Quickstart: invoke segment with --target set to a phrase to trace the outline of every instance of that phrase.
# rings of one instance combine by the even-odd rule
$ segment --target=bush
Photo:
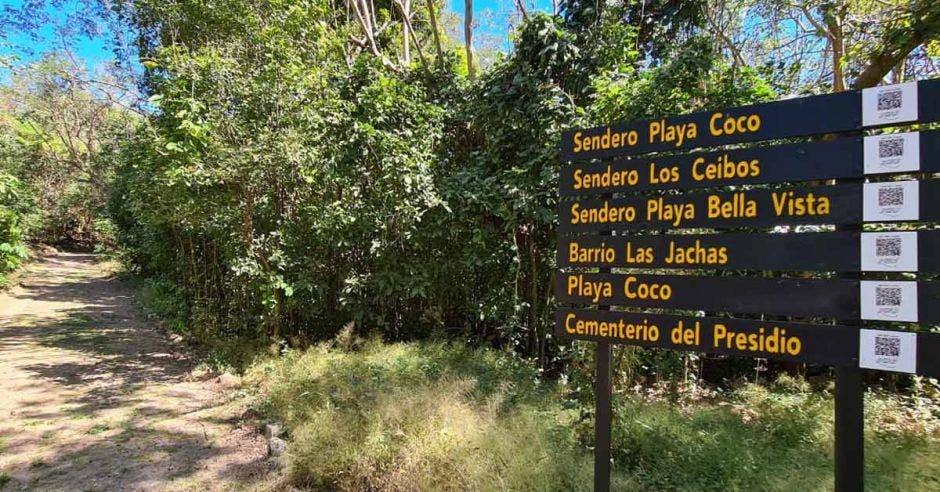
[[[0,170],[0,285],[6,284],[6,274],[14,270],[28,255],[24,240],[24,230],[27,220],[26,206],[29,202],[24,188],[21,182],[15,177]]]

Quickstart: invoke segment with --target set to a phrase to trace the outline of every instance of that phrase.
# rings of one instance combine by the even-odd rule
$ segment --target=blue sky
[[[17,63],[27,63],[37,60],[45,53],[58,49],[56,32],[54,24],[44,24],[35,34],[36,38],[16,32],[9,32],[0,37],[0,55],[8,56],[13,55],[17,57]],[[110,61],[115,59],[110,46],[111,33],[103,33],[98,36],[90,38],[83,36],[77,36],[71,44],[71,48],[77,57],[81,58],[90,69],[103,61]],[[62,9],[49,7],[42,12],[36,14],[37,19],[47,16],[55,20],[55,24],[64,25],[68,14],[74,12],[78,5],[78,1],[72,0],[63,3]],[[13,8],[21,8],[24,0],[0,0],[0,9]]]
[[[0,56],[15,55],[18,63],[28,63],[39,59],[43,54],[57,49],[57,37],[52,24],[46,24],[37,31],[38,39],[18,33],[6,33],[0,36]],[[511,16],[515,10],[514,0],[474,0],[474,17],[478,24],[476,35],[503,39],[505,49],[509,49],[508,32]],[[75,37],[70,44],[74,54],[82,60],[88,68],[92,69],[100,63],[114,61],[111,43],[112,37],[110,32],[104,32],[99,35],[91,38],[80,36]],[[79,7],[78,0],[65,0],[60,8],[48,7],[36,16],[37,19],[47,15],[55,20],[55,24],[65,25],[65,19]],[[539,9],[547,11],[551,10],[551,0],[526,0],[527,7],[531,10]],[[449,0],[448,7],[462,19],[464,14],[464,0]],[[22,8],[24,0],[0,0],[0,11],[9,7]],[[9,75],[6,70],[0,68],[0,81],[7,79]]]
[[[508,41],[508,28],[511,16],[516,9],[514,0],[474,0],[473,5],[475,21],[481,21],[475,33],[487,34],[502,37]],[[540,10],[550,12],[552,8],[551,0],[525,0],[525,5],[529,11]],[[449,0],[450,10],[459,15],[462,20],[465,10],[465,0]],[[489,19],[483,14],[488,11],[493,19]]]

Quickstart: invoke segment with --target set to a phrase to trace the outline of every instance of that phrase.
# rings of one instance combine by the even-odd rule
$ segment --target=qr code
[[[902,244],[901,237],[878,237],[875,239],[876,245],[876,257],[895,257],[901,255]]]
[[[897,206],[903,206],[904,200],[904,191],[902,186],[886,186],[878,188],[878,207]]]
[[[878,141],[878,148],[879,158],[885,158],[900,157],[904,155],[904,137],[894,137],[892,138],[885,138]]]
[[[874,348],[876,356],[891,357],[900,357],[900,338],[896,336],[882,335],[875,335],[875,346]]]
[[[881,286],[875,288],[875,302],[876,306],[900,306],[902,299],[902,289],[899,287],[879,287]]]
[[[900,109],[902,105],[902,91],[898,88],[893,90],[887,90],[879,93],[877,100],[877,111],[884,111]]]

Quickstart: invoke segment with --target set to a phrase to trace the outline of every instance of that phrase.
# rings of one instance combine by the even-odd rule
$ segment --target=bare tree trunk
[[[427,75],[431,76],[430,68],[426,58],[423,52],[422,46],[415,34],[415,31],[410,21],[411,16],[410,14],[403,17],[403,20],[408,33],[410,34],[411,39],[414,43],[416,49],[422,66],[427,74]],[[402,1],[397,1],[396,4],[403,13],[405,8]]]
[[[830,13],[825,16],[828,29],[828,34],[831,40],[832,54],[833,79],[832,86],[833,92],[838,92],[846,90],[843,61],[845,53],[845,43],[843,25],[845,12],[843,7],[836,12]]]
[[[410,37],[411,25],[410,21],[411,15],[411,0],[402,0],[399,4],[401,8],[403,17],[403,50],[404,64],[408,66],[411,62]]]
[[[350,41],[364,49],[368,48],[373,55],[380,58],[384,66],[393,70],[398,68],[389,58],[382,53],[375,39],[376,34],[374,5],[372,0],[347,0],[347,6],[351,6],[356,19],[363,31],[365,39],[361,40],[351,36]]]
[[[427,0],[427,6],[432,30],[435,43],[436,52],[438,58],[436,63],[439,64],[443,62],[444,56],[443,49],[437,22],[437,15],[434,6],[434,0]]]
[[[473,25],[473,0],[465,0],[465,16],[464,27],[465,41],[468,75],[471,80],[475,79],[475,69],[473,59],[472,37]]]
[[[892,75],[891,84],[898,84],[904,82],[904,75],[906,63],[904,58],[898,64],[892,71]]]

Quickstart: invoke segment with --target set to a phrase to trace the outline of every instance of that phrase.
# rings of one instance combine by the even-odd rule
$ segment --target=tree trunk
[[[824,16],[827,26],[827,32],[830,39],[830,43],[832,50],[832,59],[833,75],[832,88],[833,92],[840,92],[846,90],[845,81],[844,66],[845,44],[843,26],[845,13],[844,8],[840,8],[834,12],[826,12]]]
[[[887,74],[900,63],[916,48],[933,40],[940,38],[940,8],[936,8],[936,0],[924,0],[913,3],[910,12],[911,25],[896,29],[888,29],[882,36],[882,40],[879,47],[870,55],[868,64],[855,80],[853,84],[854,88],[866,88],[878,85]]]
[[[464,24],[465,44],[468,72],[468,76],[471,80],[475,79],[475,69],[473,59],[472,37],[473,25],[473,0],[465,0],[465,17]]]
[[[438,65],[443,62],[444,54],[437,21],[437,15],[434,6],[434,0],[427,0],[427,6],[432,30],[435,43],[436,52],[438,58],[436,62]]]
[[[411,28],[410,24],[411,10],[411,0],[402,0],[400,4],[402,10],[403,20],[402,26],[403,30],[403,52],[404,64],[408,66],[411,62],[410,43],[410,34]]]

